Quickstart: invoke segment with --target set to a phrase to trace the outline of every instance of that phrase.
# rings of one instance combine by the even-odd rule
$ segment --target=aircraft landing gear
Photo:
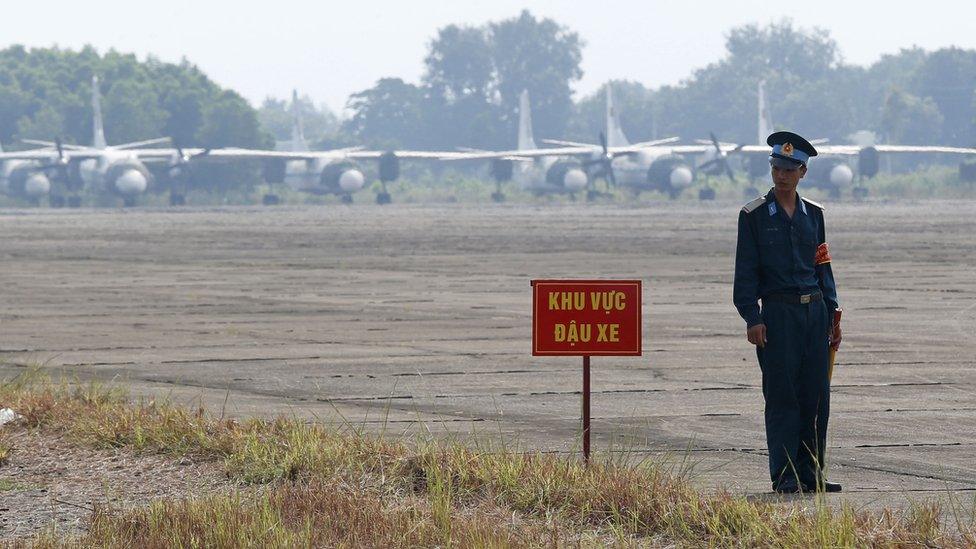
[[[81,205],[81,197],[76,195],[72,195],[74,196],[69,196],[67,200],[67,204],[69,208],[79,208]]]
[[[493,202],[498,203],[503,203],[505,200],[505,196],[503,193],[499,192],[495,192],[491,194],[491,198]]]
[[[274,194],[265,194],[262,198],[262,205],[267,206],[274,206],[280,204],[280,199],[278,195]]]
[[[716,195],[715,190],[710,187],[706,187],[699,190],[699,200],[703,201],[707,201],[714,200]]]
[[[60,195],[56,195],[52,194],[49,198],[49,204],[51,208],[60,208],[64,207],[65,203],[64,197]]]
[[[169,197],[169,202],[170,206],[182,206],[186,205],[186,200],[184,195],[180,193],[171,193]]]
[[[868,188],[862,185],[858,185],[852,189],[852,194],[854,199],[859,201],[865,199],[868,194]]]
[[[381,192],[376,195],[376,204],[381,205],[390,204],[392,200],[390,194],[387,192]],[[351,204],[351,196],[349,201]]]
[[[344,204],[351,204],[353,203],[353,199],[351,194],[345,194],[341,196],[341,202]]]

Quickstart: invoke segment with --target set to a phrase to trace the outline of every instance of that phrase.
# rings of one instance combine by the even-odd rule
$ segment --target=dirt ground
[[[56,373],[128,382],[136,393],[170,394],[177,402],[202,403],[229,414],[263,416],[287,414],[360,424],[379,432],[459,437],[521,448],[573,453],[579,449],[580,359],[530,356],[530,278],[641,278],[644,282],[644,357],[593,359],[594,449],[635,460],[648,456],[682,462],[702,485],[762,498],[768,490],[759,370],[730,300],[737,203],[656,203],[632,206],[558,205],[343,206],[221,209],[57,211],[0,211],[0,363],[0,376],[8,377],[37,362]],[[870,202],[828,206],[828,233],[844,314],[845,336],[834,378],[829,452],[831,478],[844,484],[845,494],[830,499],[874,507],[940,497],[972,505],[976,490],[976,210],[976,202]]]
[[[0,543],[15,538],[29,537],[43,531],[73,533],[87,528],[94,506],[121,508],[148,503],[156,499],[202,495],[235,488],[217,463],[195,463],[188,458],[174,459],[151,455],[136,455],[127,451],[83,448],[55,434],[30,431],[23,426],[2,426],[9,433],[2,441],[12,449],[9,460],[0,467]]]

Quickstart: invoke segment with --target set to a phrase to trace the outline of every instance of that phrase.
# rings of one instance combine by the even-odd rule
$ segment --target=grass
[[[0,466],[6,464],[9,459],[12,448],[10,444],[7,439],[7,436],[0,425]]]
[[[369,436],[348,425],[333,426],[290,419],[235,421],[153,400],[130,402],[121,388],[50,381],[32,372],[0,386],[0,401],[23,415],[29,428],[59,431],[80,444],[214,460],[241,486],[230,493],[194,499],[160,501],[148,507],[131,510],[96,508],[88,534],[68,538],[52,533],[28,541],[37,545],[122,546],[541,546],[570,544],[621,545],[899,547],[976,545],[976,518],[955,508],[948,519],[938,504],[920,505],[906,511],[871,512],[847,507],[835,510],[821,503],[813,513],[724,493],[706,494],[654,462],[624,463],[610,458],[587,467],[574,459],[531,453],[478,451],[459,444],[425,440],[403,441]]]

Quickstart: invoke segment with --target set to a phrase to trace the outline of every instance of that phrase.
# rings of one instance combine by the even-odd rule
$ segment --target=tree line
[[[663,137],[704,138],[712,131],[724,141],[751,143],[756,140],[757,83],[763,80],[775,125],[839,143],[866,129],[882,143],[976,146],[976,51],[950,47],[934,51],[910,48],[886,55],[867,67],[845,63],[835,40],[826,31],[801,29],[786,20],[766,26],[744,25],[728,32],[724,57],[694,71],[680,84],[650,88],[632,80],[612,82],[624,130],[634,142]],[[440,29],[428,44],[424,73],[418,84],[384,76],[373,87],[351,94],[347,106],[351,115],[344,120],[304,96],[299,99],[308,141],[315,148],[356,144],[380,148],[453,149],[457,147],[510,148],[515,145],[518,97],[524,88],[531,93],[535,136],[595,142],[603,126],[605,88],[574,101],[573,89],[580,79],[584,42],[578,33],[554,21],[524,11],[517,16],[477,26],[450,25]],[[89,46],[79,51],[13,46],[0,51],[0,142],[7,144],[18,139],[63,137],[69,143],[87,144],[91,137],[90,77],[100,76],[108,143],[171,136],[182,146],[270,147],[291,137],[291,101],[269,98],[256,109],[234,91],[220,87],[189,61],[173,63],[111,51],[101,55]]]

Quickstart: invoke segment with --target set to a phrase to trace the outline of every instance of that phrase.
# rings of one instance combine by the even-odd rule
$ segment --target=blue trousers
[[[757,354],[762,373],[762,388],[765,401],[765,422],[770,475],[774,487],[796,485],[797,480],[813,487],[823,469],[829,411],[830,387],[828,376],[829,358],[828,311],[823,301],[819,300],[805,305],[770,301],[763,301],[762,316],[767,329],[767,341],[764,348],[757,347]]]

